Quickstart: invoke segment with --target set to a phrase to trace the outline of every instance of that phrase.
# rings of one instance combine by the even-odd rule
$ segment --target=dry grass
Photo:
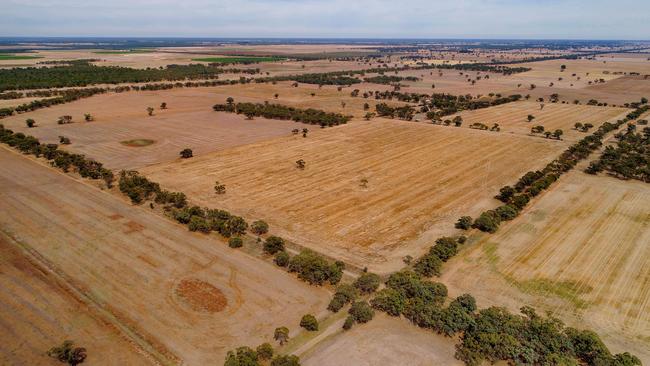
[[[291,136],[221,151],[184,161],[147,167],[141,171],[165,187],[183,191],[194,201],[213,207],[222,207],[249,218],[268,220],[273,231],[296,242],[382,272],[399,269],[403,255],[415,255],[424,251],[438,235],[448,231],[459,216],[466,214],[474,215],[495,202],[491,197],[501,186],[511,183],[528,170],[538,168],[552,159],[566,146],[563,142],[550,143],[540,139],[405,122],[378,119],[369,122],[353,121],[347,125],[309,133],[309,137]],[[226,185],[228,194],[216,196],[212,189],[215,179]],[[306,170],[297,170],[295,162],[300,159],[306,160]],[[368,181],[366,189],[361,185],[364,178]]]

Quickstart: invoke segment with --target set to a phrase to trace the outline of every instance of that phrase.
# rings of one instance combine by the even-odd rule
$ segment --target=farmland
[[[399,267],[403,256],[424,251],[424,245],[453,226],[453,222],[463,214],[476,214],[493,204],[492,195],[500,188],[528,170],[540,167],[554,158],[565,146],[562,142],[549,144],[545,140],[413,123],[377,119],[369,122],[355,121],[347,125],[311,132],[308,138],[291,136],[224,150],[185,161],[146,167],[142,172],[164,186],[183,191],[193,200],[209,206],[223,207],[245,217],[265,219],[282,235],[296,242],[384,273]],[[216,179],[228,187],[228,194],[215,197],[212,187]],[[308,165],[304,171],[296,169],[294,161],[304,159]],[[363,178],[367,180],[367,187],[361,186]]]
[[[328,296],[328,291],[312,287],[245,254],[231,249],[216,237],[193,234],[163,218],[127,204],[122,200],[23,157],[3,147],[0,151],[0,180],[1,194],[0,226],[3,232],[39,257],[43,263],[63,277],[94,306],[108,324],[99,326],[96,335],[115,327],[134,344],[138,352],[145,352],[164,364],[182,359],[191,364],[201,364],[224,358],[226,351],[244,342],[260,342],[271,337],[274,327],[297,323],[303,313],[324,309]],[[218,312],[208,312],[192,307],[192,302],[184,300],[183,280],[206,282],[224,295],[227,306]],[[23,311],[11,317],[12,327],[18,334],[30,328],[32,320],[29,312]],[[45,339],[34,337],[21,339],[26,350],[42,349]],[[49,304],[59,313],[71,305],[53,303]],[[8,301],[8,295],[3,292],[3,302]]]
[[[443,279],[454,293],[472,292],[482,302],[494,304],[508,304],[515,308],[525,303],[560,314],[572,326],[586,326],[598,330],[614,348],[629,349],[635,344],[636,353],[646,361],[650,361],[650,353],[647,348],[650,307],[648,302],[650,290],[650,253],[647,244],[650,240],[650,217],[647,209],[650,198],[650,189],[646,184],[635,182],[621,182],[613,178],[589,176],[581,172],[572,172],[562,179],[552,191],[543,196],[521,216],[504,227],[495,235],[481,239],[452,261]]]
[[[423,41],[329,43],[176,39],[108,39],[83,45],[75,42],[34,45],[19,40],[0,47],[0,91],[0,232],[0,365],[58,364],[47,352],[67,339],[87,349],[89,365],[213,365],[289,366],[308,365],[479,365],[493,363],[640,366],[627,351],[650,363],[650,185],[640,180],[624,180],[585,169],[602,154],[636,179],[646,173],[642,160],[606,148],[623,144],[622,132],[635,142],[635,157],[645,153],[650,73],[650,54],[636,48],[644,42],[540,41]],[[37,58],[1,59],[13,53]],[[32,102],[34,107],[9,108]],[[576,124],[594,125],[580,131]]]
[[[553,131],[561,128],[564,132],[563,139],[570,141],[575,141],[584,137],[586,133],[577,131],[574,127],[575,123],[590,123],[596,128],[606,121],[614,121],[625,116],[631,110],[626,108],[603,107],[583,105],[573,105],[553,103],[545,103],[542,108],[541,103],[521,101],[522,102],[510,103],[483,109],[464,112],[457,114],[463,118],[463,125],[467,127],[474,123],[482,123],[490,126],[497,122],[501,128],[501,132],[522,135],[531,135],[531,127],[540,125],[544,127],[546,131]],[[528,115],[535,117],[532,121],[528,121]],[[446,118],[453,119],[455,115]]]

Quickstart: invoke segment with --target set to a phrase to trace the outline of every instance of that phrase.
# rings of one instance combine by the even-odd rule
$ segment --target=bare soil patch
[[[129,140],[121,141],[120,143],[126,146],[133,147],[142,147],[151,145],[155,143],[155,141],[150,139],[131,139],[133,140]]]
[[[226,308],[228,301],[222,291],[209,283],[195,278],[181,280],[175,289],[175,293],[188,305],[195,311],[213,313],[222,311]]]

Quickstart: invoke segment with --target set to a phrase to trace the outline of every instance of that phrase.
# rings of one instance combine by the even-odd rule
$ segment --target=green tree
[[[242,237],[234,236],[236,237],[231,237],[228,242],[230,248],[239,248],[243,246],[243,240],[240,238]]]
[[[289,331],[287,327],[279,327],[275,329],[274,334],[274,340],[275,340],[281,344],[279,345],[284,345],[289,339]]]
[[[374,311],[370,305],[365,301],[361,301],[353,303],[349,310],[349,314],[353,317],[356,322],[361,323],[365,323],[371,320],[374,316]]]
[[[368,294],[372,293],[376,291],[380,284],[381,280],[379,276],[373,273],[366,272],[361,275],[354,281],[353,286],[362,294]]]
[[[459,229],[466,230],[470,229],[473,219],[469,216],[461,216],[463,217],[459,218],[455,225],[456,228]]]
[[[309,331],[318,331],[319,327],[318,321],[317,320],[313,315],[309,314],[305,314],[301,319],[300,324],[300,326]]]
[[[214,189],[216,194],[220,195],[226,193],[226,186],[218,181],[215,181]]]
[[[263,343],[256,348],[257,358],[263,360],[270,360],[274,354],[274,350],[271,344],[269,343]]]
[[[30,118],[28,119],[26,119],[26,126],[29,128],[33,128],[35,125],[35,120]]]
[[[276,252],[284,251],[285,247],[285,243],[283,239],[277,236],[269,236],[266,240],[263,247],[264,252],[272,255],[278,253]]]
[[[251,230],[254,234],[258,235],[262,235],[267,233],[269,228],[269,226],[266,222],[261,220],[258,220],[253,222],[251,226]]]
[[[370,303],[373,308],[387,313],[392,316],[399,316],[404,309],[405,303],[405,298],[403,293],[397,290],[390,288],[385,288],[378,292],[373,299],[371,299]]]
[[[298,357],[294,355],[279,355],[274,357],[271,363],[271,366],[300,366],[300,362]]]
[[[154,108],[152,107],[147,107],[147,109],[146,109],[149,116],[153,116]]]
[[[274,260],[275,263],[280,267],[285,267],[289,264],[290,258],[289,254],[285,251],[281,251],[277,253],[276,254]]]

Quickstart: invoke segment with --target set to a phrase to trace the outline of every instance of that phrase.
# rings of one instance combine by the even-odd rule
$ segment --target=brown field
[[[356,365],[360,366],[383,365],[401,365],[408,360],[408,365],[420,366],[431,365],[460,365],[464,364],[454,358],[454,343],[452,339],[437,335],[430,331],[418,328],[404,319],[390,317],[382,313],[378,313],[372,321],[366,324],[356,325],[350,330],[329,338],[321,342],[313,349],[301,356],[301,364],[307,366],[336,365]]]
[[[0,148],[0,226],[3,232],[22,245],[63,278],[105,315],[99,329],[86,332],[101,335],[105,328],[117,328],[128,334],[132,343],[148,351],[159,359],[198,365],[221,362],[227,350],[243,344],[255,345],[272,339],[272,332],[278,326],[298,324],[302,313],[317,313],[326,307],[330,294],[326,290],[308,285],[268,263],[228,247],[218,236],[195,234],[163,217],[147,212],[148,208],[131,206],[122,200],[6,149]],[[39,335],[31,325],[49,321],[56,331],[56,325],[70,327],[64,320],[51,315],[71,307],[65,301],[51,300],[50,315],[41,314],[44,319],[33,319],[27,308],[17,313],[4,311],[0,313],[0,324],[9,324],[21,338],[18,342],[26,354],[15,357],[40,360],[43,356],[38,352],[56,336],[84,336],[74,328],[65,328],[65,332]],[[191,304],[202,301],[206,288],[217,288],[225,297],[226,305],[222,311],[197,311]],[[185,280],[194,284],[197,280],[210,286],[199,286],[200,293],[190,295],[191,301],[183,301],[188,292],[181,287]],[[89,346],[88,352],[97,358],[98,352],[93,346],[110,348],[80,337],[78,343]],[[111,363],[111,357],[104,355],[96,364]],[[132,357],[123,349],[121,358]],[[6,303],[9,292],[5,290],[2,297]]]
[[[77,346],[85,346],[89,351],[87,364],[125,365],[148,364],[150,360],[137,352],[125,339],[90,313],[82,302],[76,301],[57,281],[54,276],[28,260],[22,250],[0,233],[0,307],[0,326],[3,336],[0,345],[0,365],[57,365],[60,364],[47,356],[46,351],[53,346],[57,346],[65,339],[77,340]]]
[[[515,310],[525,303],[556,313],[570,325],[597,331],[615,352],[628,351],[636,354],[646,363],[650,362],[650,254],[650,213],[648,209],[650,201],[650,186],[640,182],[626,182],[607,177],[593,177],[577,170],[567,174],[547,193],[535,201],[520,217],[502,226],[496,234],[484,237],[449,262],[443,272],[442,281],[448,285],[452,296],[467,292],[473,294],[482,305],[506,305]]]
[[[473,123],[483,123],[491,127],[494,123],[499,123],[502,133],[508,133],[522,135],[530,135],[530,131],[533,126],[540,125],[544,126],[546,131],[553,131],[557,129],[562,129],[564,133],[562,139],[570,141],[576,141],[592,133],[603,123],[607,121],[613,122],[629,113],[630,109],[622,108],[604,107],[555,103],[544,103],[544,107],[540,110],[540,103],[534,102],[522,101],[481,109],[458,113],[463,119],[463,127],[468,127]],[[575,130],[573,125],[577,122],[590,123],[595,126],[586,133]],[[528,122],[527,118],[529,114],[536,117],[532,122]],[[444,118],[452,120],[455,115]]]
[[[372,121],[352,121],[348,125],[311,132],[309,137],[291,136],[225,150],[183,161],[146,167],[142,172],[166,188],[184,191],[191,200],[212,207],[223,207],[247,218],[267,220],[274,232],[295,242],[384,273],[402,267],[402,256],[422,254],[441,233],[449,232],[458,217],[464,214],[475,215],[485,208],[495,206],[492,196],[502,185],[510,183],[526,171],[541,167],[560,153],[567,145],[563,142],[553,143],[540,139],[398,121],[377,119]],[[216,179],[227,186],[227,194],[216,196],[212,188]],[[294,162],[303,158],[308,165],[304,171],[297,169]],[[359,184],[363,178],[368,179],[368,188],[363,188]]]
[[[208,88],[177,89],[162,91],[114,93],[100,95],[70,103],[10,117],[0,121],[5,127],[30,134],[47,143],[57,143],[60,135],[68,137],[73,142],[65,148],[83,154],[102,162],[112,169],[135,168],[176,159],[183,148],[191,148],[197,155],[280,136],[290,135],[293,128],[319,129],[319,127],[287,121],[258,118],[251,121],[240,115],[212,112],[212,104],[224,102],[229,95],[240,101],[263,102],[270,101],[305,108],[318,108],[346,114],[363,115],[364,98],[351,98],[347,89],[339,92],[333,87],[319,89],[315,86],[292,88],[288,82],[276,85],[251,85]],[[156,141],[151,145],[143,147],[127,146],[121,142],[136,139],[148,139]],[[71,115],[75,124],[57,125],[58,116]],[[33,118],[38,125],[34,128],[27,128],[24,120],[28,118]],[[96,120],[92,122],[84,122],[84,113],[91,113]],[[153,116],[147,116],[146,106],[157,108]],[[169,108],[161,111],[157,107],[165,101]],[[281,96],[276,100],[272,97],[276,92]],[[342,109],[341,100],[346,101],[346,107]],[[309,96],[312,92],[316,93],[315,97]],[[367,101],[373,106],[375,101]]]

